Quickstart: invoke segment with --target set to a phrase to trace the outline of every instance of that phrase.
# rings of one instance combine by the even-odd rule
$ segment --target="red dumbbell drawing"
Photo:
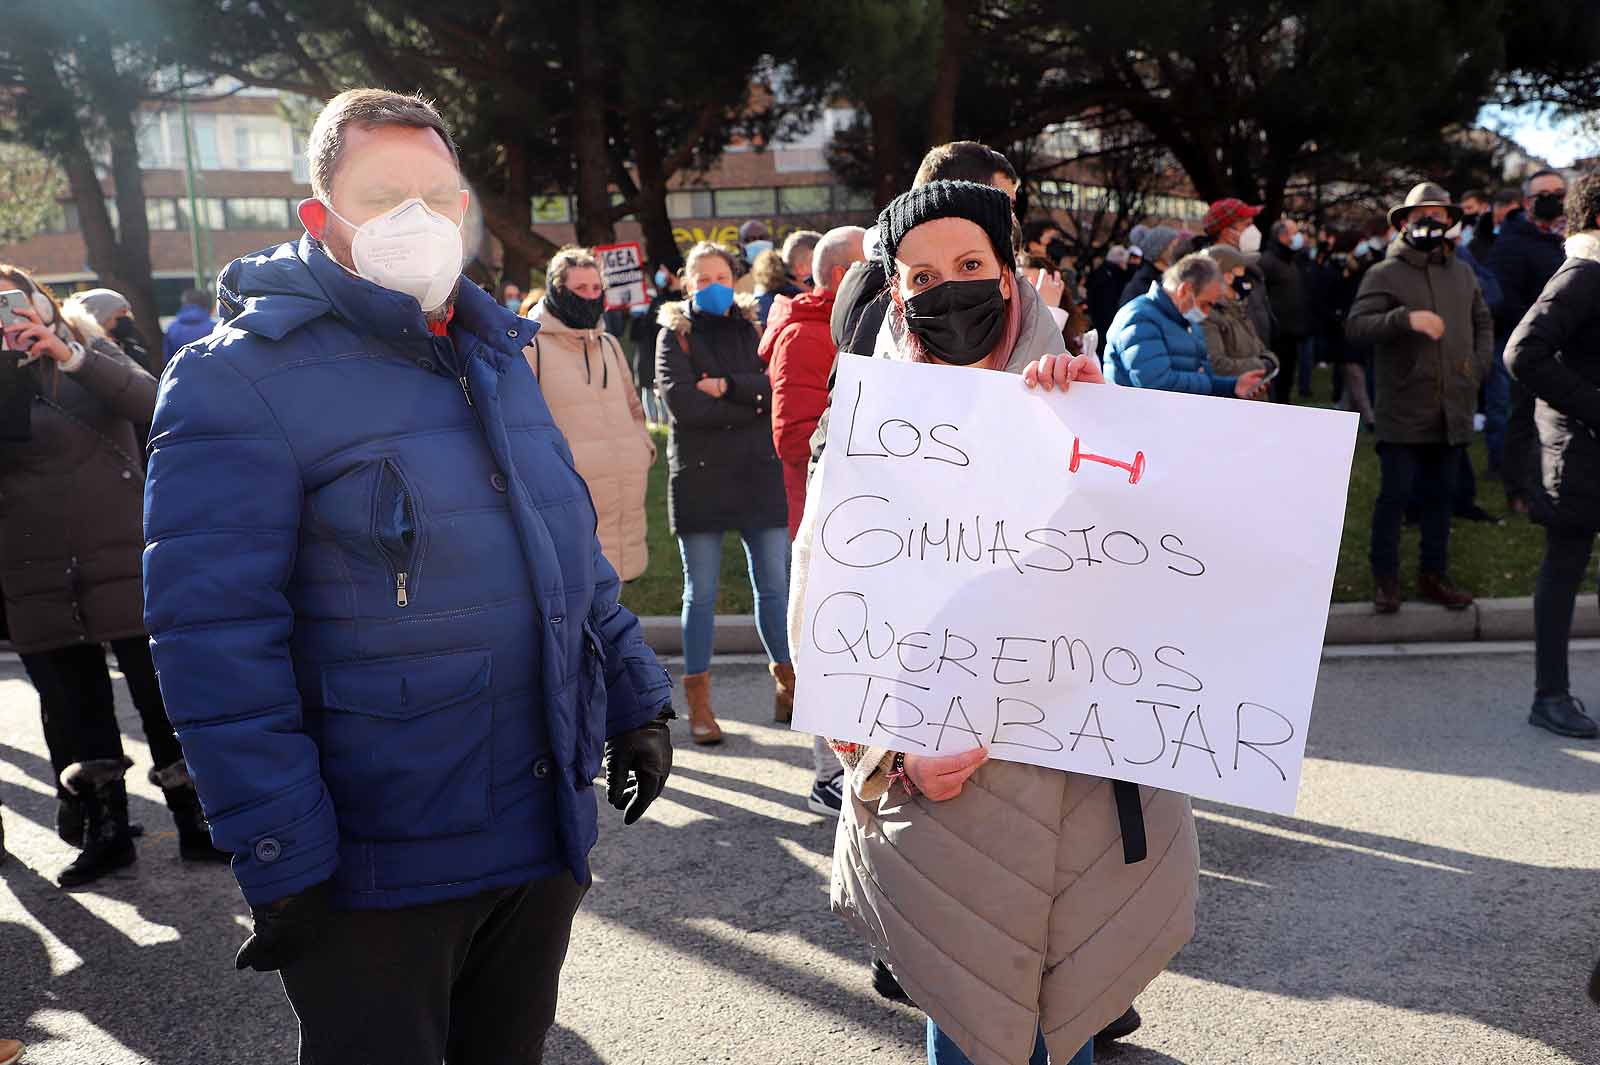
[[[1131,464],[1103,456],[1081,451],[1081,438],[1075,436],[1068,472],[1077,473],[1084,461],[1105,465],[1126,471],[1129,475],[1129,484],[1135,485],[1140,482],[1146,467],[1146,460],[1143,451],[1137,451]]]

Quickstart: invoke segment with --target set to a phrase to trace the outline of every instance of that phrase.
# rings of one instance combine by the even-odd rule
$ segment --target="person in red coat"
[[[836,351],[831,337],[830,320],[838,285],[851,265],[862,260],[865,229],[848,225],[829,231],[815,246],[813,258],[814,290],[788,301],[783,318],[774,317],[762,342],[761,354],[768,362],[773,391],[773,435],[775,448],[782,462],[788,503],[789,537],[794,537],[804,510],[811,436],[828,401],[828,381]]]

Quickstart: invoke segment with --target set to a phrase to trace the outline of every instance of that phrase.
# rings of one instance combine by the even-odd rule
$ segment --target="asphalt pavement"
[[[1600,1013],[1583,998],[1583,983],[1600,947],[1600,743],[1562,740],[1525,724],[1532,655],[1446,648],[1440,653],[1338,655],[1324,662],[1296,818],[1198,803],[1203,874],[1199,935],[1138,1001],[1146,1027],[1100,1060],[1114,1065],[1600,1063]],[[906,1065],[923,1061],[921,1014],[877,999],[867,982],[866,950],[826,908],[834,825],[806,811],[810,739],[770,724],[770,683],[758,662],[721,667],[715,694],[728,741],[716,750],[690,748],[684,725],[670,789],[641,824],[628,828],[606,807],[592,890],[578,919],[546,1060],[554,1065],[717,1062]],[[143,780],[150,760],[122,691],[134,816],[147,827],[136,867],[79,891],[61,891],[51,880],[73,853],[52,834],[53,801],[35,697],[14,658],[0,658],[0,798],[10,859],[0,866],[0,1034],[29,1042],[25,1065],[252,1065],[295,1061],[295,1022],[275,977],[232,969],[248,913],[226,869],[182,866],[161,796]],[[1573,675],[1592,704],[1600,706],[1600,650],[1576,653]]]

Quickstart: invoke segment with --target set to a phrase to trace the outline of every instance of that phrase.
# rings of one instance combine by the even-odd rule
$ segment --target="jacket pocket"
[[[484,648],[433,655],[390,658],[326,666],[322,672],[323,717],[320,746],[323,772],[343,833],[358,839],[382,841],[425,839],[467,833],[483,828],[490,819],[490,744],[494,704],[487,694],[492,676],[491,652]]]
[[[416,496],[396,460],[387,457],[380,464],[374,496],[372,526],[372,538],[388,569],[397,607],[409,607],[414,591],[415,576],[421,553],[422,539]]]
[[[608,721],[608,700],[606,687],[603,645],[598,632],[590,621],[585,620],[582,627],[583,646],[580,653],[582,660],[578,667],[577,702],[580,766],[584,775],[582,783],[593,780],[600,771]]]

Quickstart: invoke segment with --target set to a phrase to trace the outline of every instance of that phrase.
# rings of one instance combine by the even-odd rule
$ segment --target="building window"
[[[834,186],[834,210],[842,212],[855,212],[872,211],[876,208],[871,194],[845,186]]]
[[[168,132],[167,115],[163,112],[142,111],[136,117],[136,142],[141,167],[145,169],[172,169],[174,164]]]
[[[198,216],[201,227],[210,230],[219,230],[225,227],[224,201],[216,198],[197,198],[196,203]],[[177,199],[178,228],[190,229],[189,210],[189,202],[186,197]]]
[[[217,170],[221,168],[221,163],[216,116],[212,114],[192,114],[190,118],[190,127],[194,150],[194,161],[197,169],[206,170]],[[179,133],[181,137],[181,119]]]
[[[793,173],[822,172],[828,170],[823,150],[819,148],[779,148],[773,150],[774,170],[778,173]]]
[[[233,116],[233,140],[236,168],[240,170],[263,171],[291,171],[288,128],[284,122],[273,116]]]
[[[812,186],[783,187],[778,190],[780,214],[819,214],[828,213],[831,208],[831,190],[828,185]]]
[[[706,218],[711,217],[713,212],[712,195],[710,191],[696,189],[668,192],[666,199],[667,211],[670,219]]]
[[[718,189],[714,191],[715,216],[725,218],[749,218],[774,214],[776,207],[776,190],[771,188],[745,188],[741,189]]]
[[[171,231],[179,228],[176,202],[170,199],[146,199],[147,226],[152,231]]]
[[[288,229],[288,201],[280,199],[254,198],[235,198],[224,201],[226,229]]]

